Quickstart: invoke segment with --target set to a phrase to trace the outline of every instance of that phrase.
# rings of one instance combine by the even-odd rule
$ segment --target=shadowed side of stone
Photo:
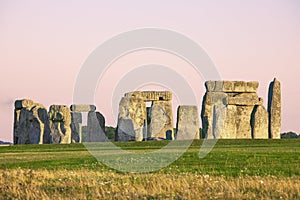
[[[268,113],[266,109],[262,106],[255,106],[255,107],[251,116],[252,136],[252,138],[257,139],[268,139],[269,137],[268,130],[269,122],[268,117]]]
[[[48,116],[47,111],[43,105],[36,103],[31,100],[24,99],[15,101],[14,120],[14,144],[41,144],[50,142],[50,128]]]
[[[275,139],[280,139],[281,125],[281,85],[279,81],[275,78],[274,79],[270,84],[269,89],[268,103],[269,121],[269,137]]]
[[[93,105],[75,104],[77,105],[72,105],[70,106],[72,119],[71,125],[72,135],[72,141],[73,143],[82,142],[105,142],[106,140],[105,129],[105,119],[103,115],[99,112],[96,112],[96,107],[97,106]],[[84,121],[88,122],[84,125],[83,123]],[[86,119],[82,118],[86,117]]]

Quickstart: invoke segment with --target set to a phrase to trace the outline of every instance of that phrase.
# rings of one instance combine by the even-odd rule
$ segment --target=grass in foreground
[[[188,173],[176,173],[134,174],[120,174],[108,171],[104,172],[100,172],[87,170],[62,170],[52,171],[46,170],[11,169],[7,170],[0,170],[0,195],[1,199],[300,199],[300,181],[299,177],[290,177],[292,178],[270,176],[264,177],[251,176],[241,177],[231,177],[203,175]]]
[[[300,199],[300,140],[219,140],[214,149],[203,159],[199,159],[199,149],[203,141],[196,140],[182,156],[169,166],[153,173],[135,174],[124,174],[111,169],[98,162],[86,149],[83,144],[57,145],[24,145],[4,147],[0,147],[0,199],[71,199],[105,199],[210,199]],[[156,150],[169,143],[167,141],[153,141],[145,142],[115,143],[126,150],[134,152],[144,152]]]
[[[186,153],[166,168],[159,170],[164,173],[173,172],[179,173],[184,172],[213,175],[234,176],[234,177],[247,175],[254,176],[265,176],[269,175],[290,177],[291,176],[300,176],[300,140],[219,140],[217,144],[211,152],[203,159],[199,159],[199,149],[203,141],[195,140]],[[17,168],[54,170],[63,169],[74,170],[78,169],[101,170],[108,170],[108,168],[99,162],[88,152],[83,144],[71,144],[69,145],[24,145],[5,147],[0,147],[0,169],[12,169]],[[149,142],[141,142],[115,143],[124,149],[130,151],[138,152],[153,151],[162,147],[168,143],[168,141],[153,141]]]

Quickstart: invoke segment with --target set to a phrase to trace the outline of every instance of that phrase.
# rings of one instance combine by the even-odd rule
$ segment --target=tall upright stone
[[[48,113],[50,121],[51,135],[51,143],[57,144],[59,143],[63,144],[67,144],[71,143],[71,117],[70,108],[64,105],[51,105],[49,109],[49,113]]]
[[[80,112],[71,112],[71,139],[72,143],[81,143],[82,141],[82,113]]]
[[[252,138],[257,139],[268,139],[269,135],[268,133],[268,129],[269,123],[268,124],[269,119],[267,110],[262,106],[255,106],[254,110],[253,111],[251,119],[252,133]]]
[[[178,107],[177,114],[177,128],[176,139],[179,140],[188,140],[199,139],[199,127],[200,129],[199,118],[198,110],[197,106],[182,105]]]
[[[252,138],[251,133],[251,114],[254,108],[254,106],[237,106],[236,125],[236,138],[243,139],[250,139]]]
[[[88,112],[87,131],[86,140],[83,142],[104,142],[106,141],[105,128],[105,123],[103,115],[98,112],[91,111],[89,112]]]
[[[269,137],[275,139],[280,139],[281,127],[281,85],[279,81],[275,78],[274,79],[270,84],[269,89],[268,103],[269,121]]]
[[[223,137],[222,131],[223,132],[224,132],[224,128],[226,129],[229,127],[225,127],[225,122],[227,110],[226,108],[228,95],[226,93],[222,92],[206,92],[206,93],[203,99],[202,110],[201,114],[202,122],[204,137],[208,139],[218,139]]]
[[[31,100],[23,99],[25,100],[19,100],[15,101],[14,122],[14,144],[38,144],[49,143],[50,135],[49,119],[48,118],[47,111],[42,104],[36,103]]]
[[[117,131],[116,138],[115,136],[116,141],[142,141],[145,136],[146,138],[146,123],[147,117],[146,104],[144,100],[138,97],[123,97],[120,102],[119,105],[119,109],[118,122]]]
[[[173,141],[174,137],[173,124],[172,109],[172,105],[171,101],[154,101],[152,102],[151,111],[151,115],[150,132],[151,138],[172,139]],[[169,135],[168,137],[166,136]]]

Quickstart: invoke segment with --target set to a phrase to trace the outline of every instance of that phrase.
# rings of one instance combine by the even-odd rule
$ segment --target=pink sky
[[[12,141],[13,119],[13,104],[16,99],[28,98],[41,103],[48,107],[52,104],[72,104],[73,90],[76,78],[83,63],[92,51],[105,41],[115,35],[134,29],[146,27],[154,27],[173,30],[188,36],[204,48],[215,64],[222,78],[228,80],[254,80],[260,82],[259,95],[263,98],[266,106],[268,84],[275,76],[282,82],[282,99],[283,103],[282,114],[282,131],[294,131],[300,133],[299,123],[300,115],[300,93],[299,89],[300,59],[300,2],[296,0],[241,0],[179,1],[170,0],[162,1],[140,1],[136,0],[120,1],[42,1],[0,0],[0,98],[0,140]],[[124,66],[140,65],[151,62],[162,63],[178,69],[182,66],[182,77],[188,77],[200,103],[204,92],[204,80],[198,77],[194,77],[194,72],[187,70],[183,70],[185,64],[176,58],[166,54],[157,52],[137,52],[120,59],[110,67],[110,78],[102,79],[98,86],[95,103],[97,107],[106,117],[107,125],[115,125],[116,118],[107,103],[111,101],[108,88],[112,88],[124,72],[119,69]]]

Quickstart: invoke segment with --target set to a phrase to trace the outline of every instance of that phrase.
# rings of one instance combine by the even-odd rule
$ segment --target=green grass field
[[[220,198],[231,198],[235,199],[247,197],[252,198],[260,197],[264,199],[282,197],[292,198],[299,197],[300,173],[300,139],[284,139],[280,140],[219,140],[212,151],[203,159],[199,159],[199,150],[203,140],[195,140],[186,152],[177,160],[170,165],[156,172],[140,174],[125,174],[109,168],[96,160],[87,150],[83,144],[53,145],[28,145],[0,146],[0,175],[2,172],[2,184],[7,185],[7,191],[0,185],[0,196],[10,199],[35,197],[35,193],[31,194],[30,190],[19,194],[24,196],[13,196],[14,192],[10,187],[18,182],[26,181],[31,172],[36,177],[42,177],[36,174],[47,174],[50,176],[44,177],[45,187],[49,187],[48,182],[52,174],[62,174],[59,176],[67,178],[71,176],[68,172],[77,173],[92,173],[92,176],[107,177],[104,179],[108,181],[124,182],[123,178],[128,178],[130,188],[137,188],[142,187],[145,191],[141,193],[142,189],[139,189],[138,196],[134,196],[134,192],[128,189],[127,193],[116,197],[111,195],[123,194],[117,187],[105,189],[103,185],[99,186],[91,180],[86,180],[88,185],[93,182],[92,187],[97,187],[98,194],[90,197],[95,198],[118,198],[122,199],[127,194],[128,199],[136,198],[157,199],[155,198],[185,199],[183,195],[188,195],[189,198],[193,198],[193,193],[185,194],[186,190],[178,191],[175,188],[173,192],[163,187],[159,189],[146,190],[143,186],[151,180],[154,182],[163,177],[166,181],[172,176],[186,180],[184,183],[179,183],[173,187],[183,187],[180,184],[190,187],[197,185],[201,187],[205,186],[205,177],[211,177],[212,180],[219,181],[225,180],[234,184],[238,184],[237,180],[242,179],[246,182],[252,184],[254,189],[241,188],[240,190],[229,193],[218,193]],[[134,152],[139,152],[154,151],[168,144],[168,141],[149,141],[147,142],[138,142],[114,143],[123,149]],[[264,195],[264,188],[259,189],[260,185],[256,185],[256,178],[265,183],[269,181],[271,190],[275,188],[274,184],[286,183],[290,179],[295,187],[288,195],[294,196],[282,196],[286,190],[277,193]],[[50,184],[52,188],[57,188],[52,191],[45,190],[43,194],[46,199],[51,195],[59,195],[56,197],[72,197],[73,185],[67,190],[60,191],[59,188],[64,187],[59,185],[59,181]],[[82,191],[80,199],[90,199],[85,190]],[[207,195],[218,195],[212,189]],[[136,182],[132,181],[132,179],[140,178],[144,181]],[[255,196],[247,196],[248,189]],[[8,182],[10,176],[15,177],[14,181]],[[206,195],[205,193],[199,190],[198,195]],[[222,190],[231,191],[224,185]],[[235,187],[244,187],[242,182]],[[199,180],[192,184],[191,180]],[[194,179],[200,175],[201,179]],[[106,194],[109,189],[112,193]],[[77,177],[79,182],[83,180]],[[207,188],[211,184],[206,183]],[[156,195],[151,195],[148,193],[155,193]]]
[[[165,169],[160,170],[164,172],[182,172],[201,173],[213,175],[235,176],[246,175],[254,175],[299,176],[300,174],[300,140],[295,139],[293,140],[219,140],[212,151],[203,159],[199,159],[199,150],[203,141],[195,140],[185,154]],[[0,147],[0,169],[24,168],[35,169],[46,169],[50,170],[63,169],[79,169],[102,170],[109,169],[100,163],[88,152],[83,144],[72,144],[64,145],[60,144],[58,145],[20,145]],[[126,150],[131,151],[141,151],[158,149],[169,143],[166,141],[151,141],[147,142],[139,142],[117,143],[116,144]]]

